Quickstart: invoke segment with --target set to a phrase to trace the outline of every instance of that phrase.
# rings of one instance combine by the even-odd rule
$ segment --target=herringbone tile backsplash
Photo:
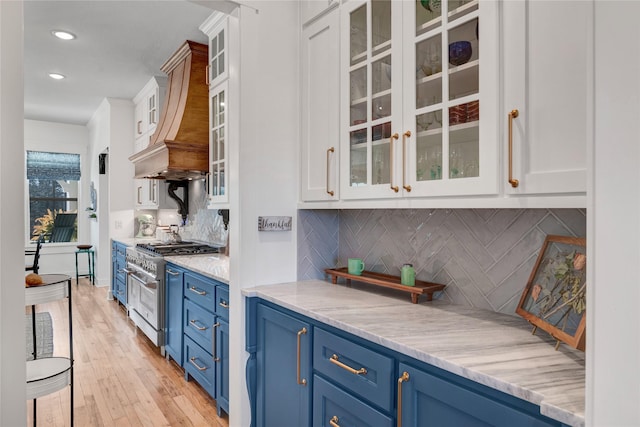
[[[298,279],[325,279],[324,269],[328,267],[343,267],[350,256],[364,259],[367,270],[398,275],[403,263],[413,263],[419,280],[447,284],[446,290],[435,297],[461,304],[505,313],[513,314],[546,235],[550,234],[586,237],[586,209],[507,209],[399,210],[300,210],[298,221]]]

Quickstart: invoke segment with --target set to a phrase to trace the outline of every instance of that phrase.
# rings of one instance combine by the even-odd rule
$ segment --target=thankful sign
[[[258,216],[258,231],[290,231],[292,224],[292,217],[288,216]]]

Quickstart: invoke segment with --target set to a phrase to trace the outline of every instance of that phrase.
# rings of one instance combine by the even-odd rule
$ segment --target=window
[[[80,154],[27,151],[27,162],[26,166],[29,196],[29,216],[30,220],[28,234],[31,240],[37,240],[40,234],[45,234],[45,241],[52,242],[64,242],[77,241],[77,228],[78,194],[80,175]]]

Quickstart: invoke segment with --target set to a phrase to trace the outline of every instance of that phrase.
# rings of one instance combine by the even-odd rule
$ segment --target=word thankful
[[[292,217],[288,216],[259,216],[258,219],[258,231],[290,231],[292,226]]]

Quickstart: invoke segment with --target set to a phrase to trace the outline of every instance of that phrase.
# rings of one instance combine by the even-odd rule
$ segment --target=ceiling
[[[24,114],[26,119],[85,125],[105,97],[132,99],[153,75],[165,75],[159,69],[186,39],[207,44],[207,37],[198,28],[213,11],[209,8],[192,2],[176,0],[136,1],[95,0],[91,1],[47,1],[24,1]],[[53,29],[69,31],[77,36],[76,40],[62,41],[50,34]],[[67,76],[62,80],[53,80],[47,75],[52,72]]]

